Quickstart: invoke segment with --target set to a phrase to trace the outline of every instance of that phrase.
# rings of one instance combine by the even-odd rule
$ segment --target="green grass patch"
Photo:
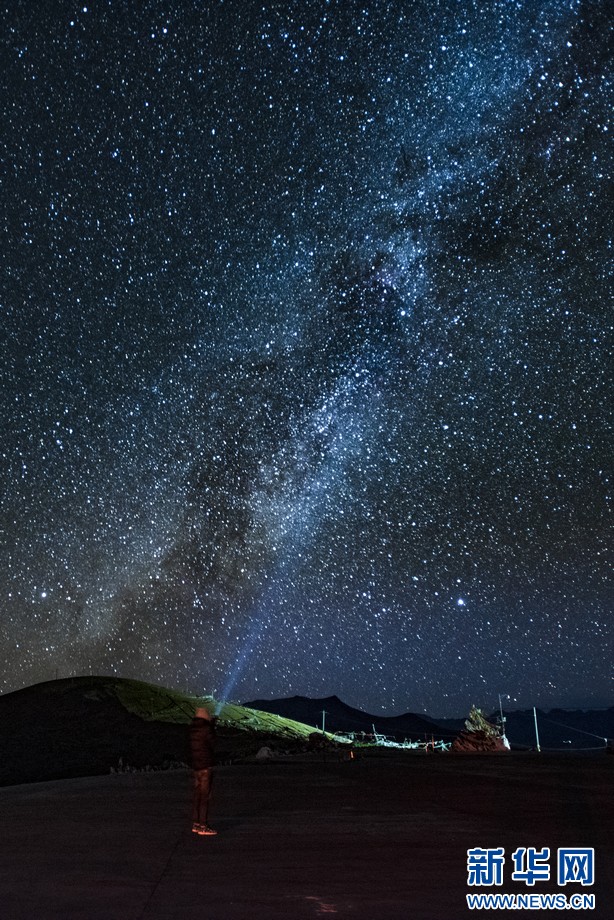
[[[215,710],[218,703],[211,697],[201,697],[135,680],[120,679],[122,680],[109,680],[108,686],[126,710],[147,721],[181,723],[188,723],[193,716],[195,708],[200,705],[205,705]],[[225,703],[222,707],[219,716],[220,723],[240,730],[272,734],[295,739],[306,738],[314,731],[313,727],[276,715],[248,708],[232,703]]]

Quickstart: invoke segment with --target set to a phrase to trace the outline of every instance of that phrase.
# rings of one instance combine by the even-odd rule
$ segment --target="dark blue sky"
[[[471,703],[492,708],[502,692],[515,707],[612,705],[612,314],[608,270],[611,77],[606,4],[598,2],[334,2],[28,2],[17,0],[5,10],[2,158],[2,486],[0,496],[1,690],[72,673],[114,673],[235,698],[333,694],[371,711],[463,715]]]

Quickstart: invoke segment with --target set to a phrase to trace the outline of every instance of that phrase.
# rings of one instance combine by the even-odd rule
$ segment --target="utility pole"
[[[501,735],[504,744],[507,743],[507,737],[505,731],[505,724],[507,720],[506,716],[503,715],[503,704],[501,701],[504,696],[507,701],[510,697],[509,693],[499,693],[499,720],[501,724]]]
[[[539,739],[537,719],[535,705],[533,709],[536,740],[536,748],[538,753],[542,752],[541,751]]]
[[[502,703],[502,694],[500,693],[498,694],[499,702],[500,718],[501,732],[503,737],[505,738],[506,734],[505,728],[506,718],[503,714]],[[505,694],[504,696],[509,700],[509,695]]]
[[[510,745],[506,733],[506,725],[507,717],[503,714],[502,699],[510,700],[511,698],[509,694],[504,694],[498,693],[499,705],[500,723],[501,739],[504,745],[508,749],[510,749]]]
[[[322,710],[322,727],[321,729],[323,734],[325,731],[325,717],[327,713],[327,711],[326,710]]]

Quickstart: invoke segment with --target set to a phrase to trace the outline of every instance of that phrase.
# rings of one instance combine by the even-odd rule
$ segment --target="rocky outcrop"
[[[454,741],[450,750],[455,753],[505,753],[509,751],[509,746],[499,728],[486,720],[481,711],[475,707],[471,707],[469,717],[465,723],[465,727]]]

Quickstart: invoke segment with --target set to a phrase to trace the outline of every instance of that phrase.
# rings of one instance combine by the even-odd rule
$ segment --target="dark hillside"
[[[41,683],[0,697],[0,785],[109,773],[120,762],[136,769],[168,767],[172,763],[188,762],[187,727],[199,698],[143,682],[92,676]],[[230,704],[223,707],[218,725],[217,758],[221,762],[253,756],[264,743],[289,750],[304,746],[309,728],[262,713],[250,712]]]

